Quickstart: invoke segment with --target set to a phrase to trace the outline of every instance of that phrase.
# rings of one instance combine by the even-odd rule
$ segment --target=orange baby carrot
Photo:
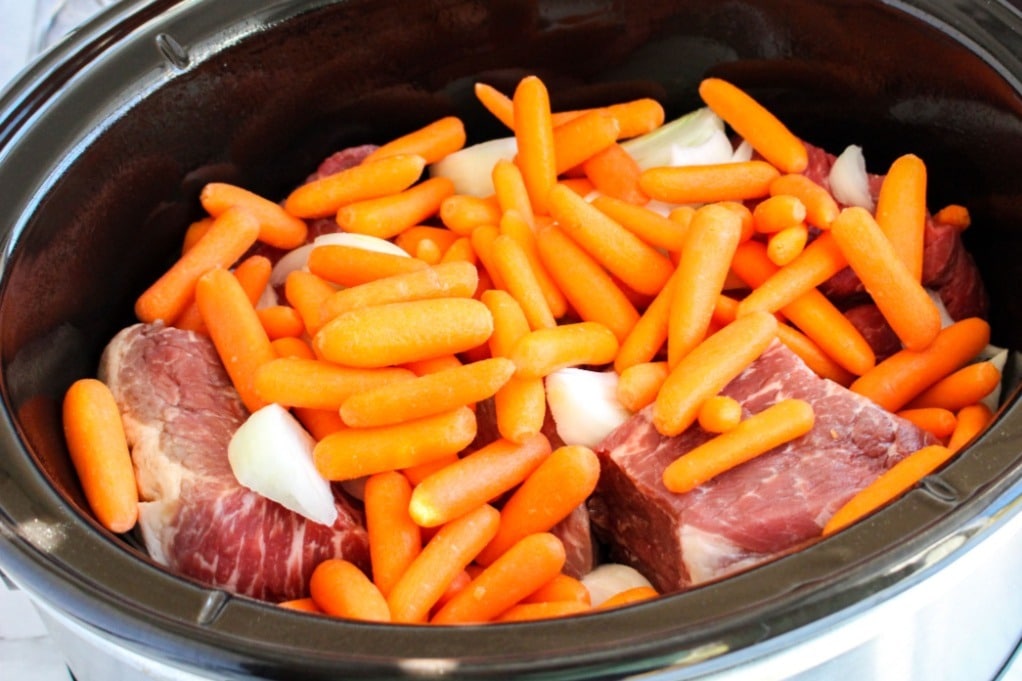
[[[626,139],[638,136],[654,130],[662,125],[665,119],[665,112],[662,105],[658,101],[648,98],[641,98],[594,109],[586,109],[556,112],[551,115],[555,129],[588,113],[599,112],[610,116],[617,120],[620,128],[618,139]]]
[[[495,288],[503,289],[503,282],[500,278],[498,270],[495,262],[493,245],[496,239],[500,235],[499,228],[495,225],[481,225],[473,230],[470,238],[471,244],[480,264]]]
[[[720,201],[739,201],[764,197],[769,194],[769,186],[779,175],[777,169],[763,161],[754,160],[720,164],[649,168],[641,173],[639,180],[641,189],[652,198],[672,203],[706,203]]]
[[[183,255],[136,300],[135,313],[140,321],[151,323],[161,320],[169,324],[181,314],[193,298],[197,279],[205,272],[214,268],[227,268],[240,258],[256,240],[259,232],[259,225],[256,219],[242,209],[230,209],[221,215],[197,244]]]
[[[994,415],[990,408],[983,403],[966,406],[956,413],[956,426],[949,438],[947,447],[953,452],[957,452],[968,443],[985,428],[990,424],[993,419]]]
[[[506,234],[500,234],[493,242],[493,262],[504,289],[508,291],[520,304],[532,329],[553,328],[557,323],[532,264],[525,251],[516,240]]]
[[[271,345],[278,357],[291,357],[307,359],[314,359],[315,356],[310,346],[303,338],[293,337],[282,337],[271,341]]]
[[[351,246],[331,244],[318,246],[311,250],[308,261],[308,268],[310,272],[328,281],[344,286],[352,286],[388,276],[425,269],[430,265],[420,260],[391,253],[384,253]]]
[[[878,194],[875,212],[876,222],[889,241],[894,251],[916,281],[921,281],[923,264],[923,239],[927,214],[926,200],[927,182],[926,166],[918,156],[907,154],[898,158],[893,162],[883,180]]]
[[[521,603],[509,608],[495,620],[501,622],[519,622],[545,620],[579,614],[583,613],[591,609],[589,605],[576,601],[547,601],[549,602]]]
[[[314,448],[314,461],[321,474],[329,480],[348,480],[386,471],[407,468],[459,452],[472,441],[476,433],[475,413],[467,406],[455,410],[413,421],[389,426],[340,430],[321,439]]]
[[[373,581],[383,595],[387,596],[397,581],[421,550],[422,546],[421,530],[409,515],[408,506],[412,493],[412,485],[404,475],[393,470],[372,475],[366,480],[364,491],[365,519],[369,542],[370,559]]]
[[[782,195],[788,195],[796,197],[803,205],[805,209],[805,222],[820,229],[827,229],[832,221],[837,217],[840,209],[830,192],[807,176],[800,173],[782,174],[770,184],[769,192],[771,196]]]
[[[496,393],[494,402],[498,431],[502,437],[512,442],[521,443],[531,436],[541,431],[546,417],[547,407],[545,388],[542,378],[512,376]]]
[[[521,600],[522,603],[539,603],[553,601],[576,601],[587,605],[591,605],[591,598],[588,588],[578,579],[562,573],[557,575],[533,592]]]
[[[560,369],[573,366],[600,365],[612,362],[619,346],[617,339],[607,327],[595,322],[578,322],[530,331],[514,345],[510,357],[517,369],[516,376],[523,378],[541,378]]]
[[[813,408],[808,402],[796,399],[784,399],[757,413],[742,420],[735,426],[687,452],[670,464],[663,473],[663,480],[668,490],[677,493],[685,493],[735,467],[807,433],[812,429],[815,419]]]
[[[657,356],[667,339],[672,301],[675,288],[679,275],[677,269],[672,277],[647,307],[631,330],[621,343],[615,362],[615,368],[619,374],[629,367],[641,363],[650,362]]]
[[[618,400],[627,409],[633,412],[637,412],[654,401],[658,392],[669,374],[667,362],[643,362],[629,366],[620,373],[616,394]]]
[[[419,179],[426,164],[425,159],[417,155],[399,155],[368,163],[362,163],[353,167],[300,186],[291,192],[284,202],[284,209],[290,214],[300,218],[311,218],[335,216],[340,207],[347,204],[393,194],[405,190]]]
[[[775,232],[768,237],[767,254],[770,260],[778,266],[783,266],[794,260],[804,249],[808,240],[808,228],[804,225],[797,225]]]
[[[475,227],[485,224],[497,224],[500,218],[501,210],[495,196],[486,198],[481,198],[468,195],[454,194],[444,199],[440,206],[439,215],[441,222],[450,230],[460,236],[468,236]]]
[[[451,244],[444,253],[440,261],[441,263],[456,262],[466,262],[474,265],[478,263],[478,259],[469,237],[460,237]]]
[[[286,337],[300,337],[305,331],[304,323],[299,313],[292,307],[285,305],[275,305],[256,310],[259,320],[271,341]]]
[[[896,415],[911,422],[920,428],[929,432],[939,439],[943,440],[951,436],[957,424],[955,413],[947,409],[938,407],[924,407],[920,408],[909,408],[898,411]]]
[[[259,255],[253,255],[240,262],[232,271],[251,303],[256,305],[269,282],[272,270],[272,264],[267,257]],[[188,329],[207,335],[206,330],[194,300],[189,305],[174,322],[175,328]]]
[[[560,573],[566,558],[564,545],[559,538],[550,533],[542,532],[523,537],[487,567],[464,589],[450,599],[432,618],[431,622],[437,624],[461,624],[489,622]]]
[[[537,76],[527,76],[519,82],[512,98],[514,114],[514,128],[518,149],[516,163],[521,170],[531,204],[537,213],[547,213],[547,195],[557,180],[555,149],[549,97],[546,87]]]
[[[908,350],[922,350],[930,344],[941,328],[940,312],[917,278],[908,270],[870,213],[862,207],[845,208],[832,223],[829,232],[860,279],[887,321]]]
[[[500,513],[490,505],[483,505],[445,525],[432,537],[389,592],[388,599],[393,621],[406,623],[425,622],[431,609],[441,598],[451,582],[458,576],[495,534],[500,520]]]
[[[276,354],[254,308],[242,289],[237,279],[226,270],[212,269],[200,277],[196,285],[196,299],[200,313],[219,356],[227,372],[246,407],[253,412],[269,403],[260,397],[255,388],[254,377],[257,369],[265,363],[276,360]]]
[[[740,302],[738,312],[739,317],[755,310],[775,312],[825,281],[845,268],[849,264],[830,233],[824,233],[804,249],[794,260],[778,270]]]
[[[112,532],[121,533],[130,531],[137,522],[139,500],[133,465],[118,405],[109,388],[98,379],[86,378],[73,382],[65,394],[62,407],[63,429],[70,456],[90,508],[101,525]]]
[[[556,185],[549,193],[551,215],[557,220],[564,231],[599,262],[628,286],[638,292],[649,295],[656,295],[668,281],[673,270],[670,260],[563,185]]]
[[[497,161],[491,171],[491,175],[494,186],[497,203],[501,212],[514,211],[530,225],[534,225],[535,220],[532,200],[530,196],[521,170],[518,165],[510,161],[502,159]]]
[[[416,485],[408,505],[408,511],[417,524],[424,527],[433,527],[442,525],[484,503],[489,502],[522,482],[551,452],[550,442],[541,432],[525,438],[520,444],[504,439],[499,439],[436,471]]]
[[[580,445],[567,445],[554,450],[526,479],[505,503],[501,510],[499,530],[483,551],[477,557],[477,562],[484,566],[492,563],[519,540],[533,533],[545,532],[566,517],[593,492],[598,481],[600,466],[596,454],[588,448]]]
[[[316,614],[324,614],[315,603],[311,597],[305,597],[303,598],[293,599],[277,603],[278,607],[301,612]]]
[[[951,225],[961,231],[968,228],[971,223],[971,217],[968,209],[964,206],[956,204],[949,204],[935,213],[933,217],[935,222]]]
[[[492,396],[513,375],[515,368],[513,362],[506,358],[489,358],[403,381],[390,381],[359,392],[346,399],[340,407],[341,417],[348,426],[361,428],[389,425],[424,417],[451,410],[461,406],[469,406]]]
[[[347,367],[316,359],[286,358],[275,358],[258,367],[254,373],[253,386],[256,393],[265,403],[274,402],[287,407],[300,407],[337,410],[352,396],[365,391],[399,382],[407,382],[416,378],[411,371],[397,367],[385,367],[368,369]]]
[[[768,198],[760,201],[754,208],[752,212],[756,231],[765,234],[771,234],[794,226],[803,224],[807,217],[807,208],[797,196],[785,194],[773,194]],[[776,180],[771,184],[771,188],[776,184]]]
[[[341,419],[336,409],[313,409],[301,407],[294,407],[291,411],[302,425],[316,440],[320,440],[332,433],[346,428]]]
[[[560,174],[584,162],[616,141],[620,128],[618,120],[603,111],[593,110],[556,127],[553,132],[556,174]]]
[[[607,196],[599,196],[592,201],[593,206],[653,247],[673,252],[680,251],[684,243],[687,229],[678,222],[663,216],[643,206],[639,206]]]
[[[191,249],[211,227],[215,219],[210,216],[206,216],[191,223],[186,230],[182,245],[182,254]]]
[[[260,224],[259,240],[271,246],[287,250],[295,248],[305,243],[308,229],[304,221],[287,213],[280,205],[246,189],[231,184],[214,182],[205,184],[200,193],[199,199],[206,211],[215,218],[234,207],[242,208],[251,214]]]
[[[474,86],[474,92],[477,98],[483,106],[510,130],[514,131],[515,125],[513,103],[511,99],[491,86],[478,81]]]
[[[632,204],[645,205],[649,199],[641,184],[641,170],[637,162],[620,144],[614,143],[591,157],[582,165],[586,176],[600,193],[611,196]]]
[[[567,302],[564,295],[551,277],[539,254],[536,239],[535,229],[529,225],[525,219],[512,209],[504,212],[499,222],[500,233],[513,239],[523,251],[535,276],[551,314],[556,318],[564,316],[567,311]]]
[[[588,178],[582,177],[569,177],[565,176],[560,179],[560,183],[567,187],[580,196],[584,198],[596,190],[596,188]]]
[[[997,388],[1001,380],[1001,373],[993,363],[985,361],[970,364],[942,378],[911,401],[907,406],[911,408],[928,407],[939,407],[955,412],[969,405],[979,402]]]
[[[493,332],[489,340],[491,354],[495,357],[510,357],[515,344],[530,331],[527,319],[519,303],[506,291],[498,289],[492,289],[483,293],[480,299],[490,312],[493,319]]]
[[[654,598],[660,594],[651,586],[636,586],[617,593],[604,600],[598,607],[601,610],[625,606]]]
[[[621,341],[626,337],[639,319],[639,314],[634,305],[606,270],[560,229],[554,226],[548,226],[540,229],[536,235],[536,244],[539,256],[551,278],[571,307],[582,320],[601,323],[612,331]]]
[[[931,445],[918,450],[909,455],[890,468],[857,493],[839,509],[827,522],[821,532],[824,537],[829,536],[881,508],[913,487],[923,478],[937,469],[954,455],[954,450],[938,445]]]
[[[363,164],[397,155],[417,155],[425,159],[427,165],[437,162],[449,154],[462,149],[466,141],[465,127],[459,117],[446,116],[414,131],[397,138],[377,148],[364,159]]]
[[[438,372],[444,370],[455,368],[464,365],[459,357],[452,354],[405,363],[401,366],[411,371],[417,376],[422,376]]]
[[[395,244],[410,254],[415,254],[424,243],[432,243],[443,253],[459,238],[458,234],[446,228],[427,225],[414,225],[402,231],[394,240]]]
[[[986,321],[974,317],[961,320],[941,330],[931,344],[922,351],[901,350],[879,363],[852,383],[850,389],[869,398],[889,411],[896,412],[925,390],[942,378],[972,361],[989,342],[990,328]]]
[[[742,406],[738,401],[731,397],[724,395],[715,395],[705,400],[699,409],[697,420],[701,428],[712,433],[723,433],[731,431],[742,421]]]
[[[438,298],[384,304],[351,310],[327,322],[313,337],[313,347],[323,358],[351,367],[379,367],[465,351],[485,343],[493,331],[493,319],[485,305],[475,299],[457,298]]]
[[[309,587],[312,600],[320,610],[329,615],[355,620],[382,622],[390,622],[390,613],[386,600],[378,588],[357,566],[343,559],[327,559],[316,566],[310,578]]]
[[[458,453],[450,453],[427,462],[404,468],[400,471],[414,486],[419,484],[434,473],[455,462],[460,458]]]
[[[377,197],[347,204],[339,208],[336,217],[337,224],[345,231],[389,239],[437,214],[443,200],[454,194],[454,183],[447,177],[434,177],[423,181],[401,192]]]
[[[672,368],[653,405],[653,422],[659,433],[669,436],[677,435],[686,429],[696,420],[699,408],[704,400],[718,393],[736,376],[761,354],[777,334],[777,320],[772,314],[756,312],[737,319],[699,344]]]
[[[322,303],[319,317],[324,323],[348,311],[382,304],[448,297],[470,298],[475,292],[478,285],[478,270],[473,264],[465,262],[439,263],[423,269],[393,275],[341,289],[333,293]]]
[[[677,268],[677,273],[670,283],[673,288],[668,323],[668,364],[673,367],[701,341],[706,335],[716,302],[722,291],[733,257],[741,236],[741,222],[733,212],[711,203],[697,210],[690,226]]]
[[[332,296],[336,289],[331,283],[315,274],[301,270],[295,270],[288,274],[285,283],[284,291],[286,300],[300,315],[306,330],[310,335],[315,334],[322,325],[321,310],[324,303]]]
[[[786,173],[801,173],[808,166],[808,154],[804,143],[767,109],[740,88],[719,78],[706,78],[699,84],[699,93],[704,102],[758,152],[772,164]]]

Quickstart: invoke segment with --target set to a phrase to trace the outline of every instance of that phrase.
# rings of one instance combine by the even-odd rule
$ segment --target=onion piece
[[[613,430],[631,416],[630,412],[621,405],[616,396],[618,376],[614,371],[600,372],[571,367],[559,370],[549,375],[545,380],[549,407],[559,436],[566,444],[594,447]]]
[[[237,430],[228,444],[228,458],[233,472],[239,483],[252,491],[320,524],[331,526],[337,519],[337,510],[330,483],[322,477],[316,468],[313,459],[314,439],[288,411],[278,404],[271,404],[254,412]]]
[[[671,165],[673,147],[696,147],[705,143],[716,133],[724,133],[724,121],[708,108],[704,107],[693,111],[663,125],[655,130],[620,144],[635,160],[642,170],[654,167]]]
[[[733,162],[746,162],[751,160],[753,155],[753,149],[750,143],[743,139],[735,148],[731,160]]]
[[[712,165],[732,162],[734,153],[731,143],[724,131],[719,129],[714,129],[704,141],[698,144],[690,145],[671,144],[670,149],[670,166]]]
[[[392,242],[378,237],[348,232],[337,232],[320,235],[310,243],[297,247],[280,258],[271,272],[270,286],[280,286],[284,284],[287,277],[293,271],[306,269],[309,255],[314,247],[325,245],[340,245],[407,257],[411,257],[406,251]]]
[[[872,211],[874,202],[869,190],[869,183],[862,148],[856,145],[849,145],[836,159],[830,170],[828,180],[832,194],[839,203],[848,206],[857,206]]]
[[[651,587],[652,585],[644,576],[635,569],[627,565],[614,563],[605,563],[595,568],[580,579],[590,593],[591,607],[597,607],[614,595],[636,587]]]
[[[498,160],[513,160],[517,152],[517,142],[514,136],[491,140],[470,146],[450,154],[430,166],[430,174],[434,177],[446,177],[454,183],[455,193],[483,198],[493,194],[492,169]]]

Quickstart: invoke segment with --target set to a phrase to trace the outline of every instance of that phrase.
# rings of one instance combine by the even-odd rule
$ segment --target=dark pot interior
[[[322,156],[347,145],[383,140],[444,115],[461,114],[474,142],[504,133],[471,94],[478,79],[508,91],[524,73],[538,73],[548,82],[556,108],[573,108],[644,96],[656,97],[673,116],[699,106],[694,85],[711,74],[743,85],[807,140],[833,150],[860,143],[872,170],[883,171],[900,153],[920,153],[930,168],[930,204],[965,203],[975,218],[965,237],[991,290],[994,343],[1022,349],[1022,258],[1022,86],[1022,21],[1006,4],[979,3],[762,0],[688,1],[472,2],[468,0],[239,3],[130,0],[107,12],[28,71],[0,101],[0,223],[5,231],[0,308],[4,421],[0,439],[0,561],[6,571],[76,619],[86,621],[136,651],[223,677],[246,673],[286,679],[399,674],[398,658],[457,660],[451,675],[506,678],[513,673],[614,674],[680,663],[692,673],[729,664],[747,648],[853,604],[918,572],[918,557],[976,516],[1022,476],[1022,416],[1012,394],[994,426],[949,468],[869,521],[803,552],[730,580],[639,606],[562,622],[452,629],[359,625],[288,613],[169,575],[127,540],[111,536],[90,519],[67,459],[59,425],[59,399],[73,379],[94,373],[99,351],[116,330],[130,322],[133,300],[171,259],[188,222],[199,214],[198,191],[208,180],[230,181],[277,198],[305,176]]]

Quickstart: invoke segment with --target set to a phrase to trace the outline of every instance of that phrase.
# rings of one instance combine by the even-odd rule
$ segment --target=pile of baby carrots
[[[543,378],[564,367],[606,368],[618,372],[618,400],[632,412],[651,405],[654,426],[666,437],[697,424],[716,436],[667,467],[663,483],[679,494],[812,429],[813,408],[801,400],[784,400],[752,416],[720,391],[777,339],[801,357],[812,369],[931,431],[943,443],[912,454],[840,509],[823,532],[831,534],[894,498],[951,457],[993,418],[981,400],[999,384],[999,370],[974,358],[989,343],[989,326],[979,318],[942,326],[939,310],[920,284],[927,168],[912,154],[898,159],[887,174],[875,212],[839,205],[827,189],[806,177],[807,147],[784,124],[742,90],[720,79],[705,79],[698,90],[705,103],[756,151],[756,159],[716,165],[641,169],[620,142],[663,125],[663,107],[647,98],[590,110],[552,112],[545,83],[533,76],[523,78],[510,98],[482,83],[477,97],[516,137],[517,156],[494,163],[492,196],[461,195],[447,177],[424,178],[430,165],[463,148],[467,137],[460,119],[449,116],[383,145],[355,167],[298,187],[280,204],[229,184],[208,184],[200,199],[209,216],[190,227],[180,259],[136,301],[137,317],[209,335],[244,403],[252,412],[272,402],[287,407],[315,438],[314,464],[329,481],[362,480],[372,567],[370,576],[343,560],[327,560],[313,574],[310,597],[284,605],[349,618],[410,623],[471,623],[559,616],[593,609],[584,585],[563,573],[565,550],[551,529],[593,492],[600,472],[595,452],[574,443],[554,449],[541,431],[547,409]],[[262,256],[244,257],[257,241],[288,250],[306,243],[308,219],[334,217],[340,230],[393,241],[412,257],[342,245],[316,246],[306,268],[289,273],[279,304],[256,307],[269,282],[272,264]],[[879,364],[866,340],[816,287],[848,265],[857,273],[905,348]],[[87,469],[127,451],[106,446],[117,414],[90,397],[87,410],[73,386],[65,415],[71,452]],[[113,498],[135,495],[129,464],[119,481],[82,479],[100,521],[119,532],[135,522],[127,516],[107,521]],[[500,438],[463,456],[477,435],[475,404],[493,397]],[[652,590],[638,588],[599,608],[651,597]],[[968,212],[955,205],[946,209],[965,228]],[[669,212],[652,210],[651,200],[672,206]]]

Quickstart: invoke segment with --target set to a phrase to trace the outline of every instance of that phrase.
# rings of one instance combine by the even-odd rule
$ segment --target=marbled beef
[[[359,511],[340,493],[335,491],[338,518],[332,527],[317,524],[239,485],[227,459],[227,442],[248,415],[224,370],[211,342],[203,336],[169,327],[138,324],[122,330],[105,349],[98,376],[111,388],[122,412],[142,499],[139,524],[147,550],[158,563],[207,584],[264,600],[279,601],[307,595],[307,581],[315,565],[326,558],[342,557],[368,568],[368,540]]]
[[[806,400],[814,407],[816,422],[810,433],[727,472],[685,494],[672,494],[663,485],[662,472],[673,460],[712,436],[695,425],[677,437],[663,437],[653,427],[649,406],[616,429],[596,448],[602,464],[601,480],[589,506],[596,534],[608,543],[614,558],[638,568],[661,592],[677,591],[726,576],[799,549],[818,539],[823,525],[852,495],[910,452],[935,441],[930,435],[837,384],[816,376],[796,355],[777,342],[722,391],[740,401],[747,416],[788,397]]]

